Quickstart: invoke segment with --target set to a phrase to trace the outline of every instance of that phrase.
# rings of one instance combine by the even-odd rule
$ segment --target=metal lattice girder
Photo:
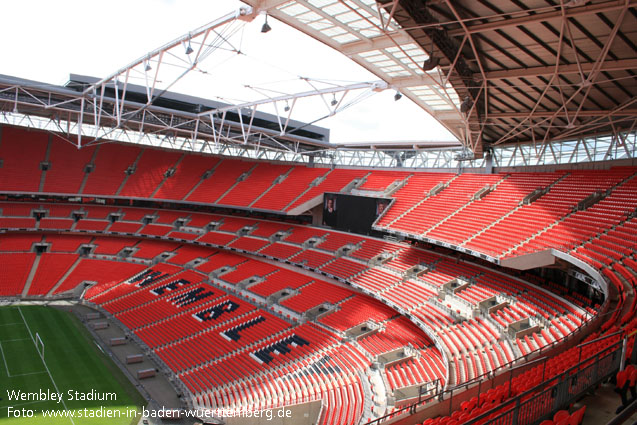
[[[630,128],[635,117],[635,107],[627,105],[637,97],[637,0],[542,1],[514,2],[507,0],[440,0],[432,1],[410,0],[244,0],[259,10],[265,11],[345,54],[391,85],[400,86],[401,91],[429,112],[478,155],[482,146],[528,143],[548,144],[568,138],[582,138],[601,133],[610,134]]]
[[[284,93],[248,86],[261,99],[233,104],[223,103],[201,99],[195,110],[166,107],[167,103],[186,103],[169,90],[190,73],[207,74],[206,70],[201,68],[203,61],[216,55],[228,56],[243,54],[238,47],[242,39],[239,30],[256,16],[251,7],[244,7],[236,11],[213,21],[145,54],[102,79],[72,75],[68,86],[69,90],[8,78],[0,88],[4,95],[13,96],[13,110],[48,115],[59,113],[71,113],[70,120],[78,123],[78,146],[106,141],[111,134],[123,130],[159,135],[166,138],[179,137],[194,139],[202,138],[217,143],[261,146],[294,152],[330,148],[329,132],[313,125],[338,113],[389,87],[387,83],[380,81],[346,84],[300,78],[307,90],[296,93]],[[325,107],[311,109],[316,116],[308,123],[294,119],[300,99],[315,98]],[[96,131],[91,134],[83,131],[82,126],[88,125]]]
[[[461,99],[444,73],[432,62],[427,62],[431,57],[431,44],[421,45],[397,22],[397,15],[400,9],[398,0],[378,2],[374,0],[300,0],[288,1],[266,0],[243,0],[256,10],[266,13],[303,32],[346,55],[355,62],[385,81],[389,87],[395,88],[433,116],[463,143],[467,143],[467,122],[465,114],[461,112]],[[423,67],[424,62],[432,66]]]
[[[126,126],[131,120],[136,119],[148,109],[153,103],[190,72],[196,69],[200,62],[221,48],[237,51],[230,41],[231,35],[241,27],[241,20],[251,20],[251,8],[245,7],[226,15],[188,33],[142,56],[111,74],[88,85],[82,92],[82,102],[90,98],[94,103],[94,125],[99,127],[103,118],[114,121],[113,130]],[[128,100],[129,94],[129,85],[133,77],[142,77],[146,98],[139,106],[133,108]],[[104,107],[105,101],[111,104],[114,100],[112,112],[107,113]],[[82,106],[79,120],[80,126],[84,121],[84,109]],[[137,96],[135,102],[140,102]]]
[[[514,144],[528,142],[547,144],[573,137],[584,137],[602,132],[613,134],[616,130],[629,128],[634,118],[634,109],[627,106],[636,96],[634,81],[637,75],[633,70],[637,59],[637,45],[635,38],[637,23],[637,3],[633,0],[590,0],[586,2],[563,1],[550,3],[540,2],[510,2],[501,0],[429,2],[424,6],[448,36],[458,44],[465,43],[461,55],[472,68],[474,82],[485,87],[486,96],[480,115],[469,119],[482,126],[480,136],[491,145]],[[412,5],[418,3],[412,0],[403,0]],[[473,45],[464,40],[474,41]]]
[[[267,160],[343,166],[350,167],[357,166],[387,168],[424,169],[457,169],[461,166],[465,168],[480,169],[485,167],[485,159],[457,161],[464,151],[455,148],[429,148],[422,146],[402,147],[375,146],[347,147],[312,150],[276,148],[262,144],[246,145],[200,138],[196,139],[178,136],[170,136],[159,133],[141,133],[128,129],[113,130],[109,127],[94,129],[86,124],[81,129],[86,133],[108,136],[111,140],[171,149],[178,149],[192,152]],[[602,135],[547,144],[518,144],[495,147],[491,150],[494,167],[510,167],[570,164],[637,158],[637,119],[629,132],[618,132],[612,136]],[[63,137],[64,133],[70,143],[76,143],[79,126],[78,122],[65,120],[61,115],[46,117],[39,114],[26,115],[3,107],[3,93],[0,89],[0,123],[40,129],[57,133]]]
[[[232,38],[244,24],[256,16],[248,6],[190,32],[142,56],[108,76],[100,79],[72,75],[67,87],[50,86],[10,77],[0,78],[0,99],[6,103],[3,109],[56,118],[63,113],[68,121],[77,123],[78,127],[76,144],[80,146],[108,141],[119,131],[133,131],[165,138],[180,138],[209,140],[216,144],[222,143],[254,146],[293,152],[299,152],[331,148],[328,131],[312,125],[342,111],[389,87],[384,81],[344,84],[300,78],[308,89],[299,93],[280,94],[256,87],[249,87],[261,96],[260,100],[230,104],[200,99],[196,109],[183,109],[167,107],[166,99],[175,103],[193,102],[190,98],[184,101],[168,90],[189,73],[199,71],[199,65],[218,51],[240,53]],[[294,119],[298,99],[316,97],[325,108],[316,108],[317,118],[307,124]],[[275,114],[260,111],[265,106],[274,106]],[[84,132],[83,126],[93,129],[93,133]],[[142,86],[131,81],[143,81]]]

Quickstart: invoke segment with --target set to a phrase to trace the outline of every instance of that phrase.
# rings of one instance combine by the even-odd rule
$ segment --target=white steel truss
[[[329,132],[313,125],[342,111],[389,87],[385,81],[377,81],[346,84],[300,77],[302,87],[307,87],[302,92],[289,93],[248,86],[261,99],[228,103],[203,100],[205,104],[192,105],[194,110],[166,106],[166,99],[180,96],[171,91],[187,74],[208,73],[202,66],[203,61],[209,58],[220,60],[214,55],[223,56],[222,61],[229,56],[241,54],[239,30],[256,16],[251,8],[247,6],[190,32],[142,56],[104,78],[99,79],[78,76],[64,87],[49,86],[9,77],[0,79],[0,110],[49,117],[53,120],[65,120],[77,126],[75,143],[78,147],[118,139],[121,133],[135,131],[141,134],[140,138],[166,139],[181,138],[192,140],[203,139],[217,145],[222,144],[251,145],[258,151],[263,147],[293,153],[309,150],[330,148]],[[314,116],[308,123],[294,118],[300,100],[306,98],[315,98],[319,107],[311,109]]]
[[[408,149],[374,148],[356,149],[351,147],[320,149],[310,151],[288,147],[278,149],[265,145],[253,144],[247,145],[187,137],[140,132],[128,129],[120,129],[113,132],[111,128],[93,129],[86,125],[79,127],[78,122],[2,110],[0,114],[0,124],[21,126],[54,132],[64,137],[71,143],[76,144],[78,131],[86,131],[109,137],[113,141],[216,155],[240,157],[263,160],[350,167],[398,168],[427,170],[438,169],[484,169],[488,163],[486,159],[459,161],[459,157],[466,151],[457,148],[449,149]],[[491,148],[493,167],[503,168],[512,167],[532,167],[550,165],[563,165],[627,159],[637,159],[637,130],[611,136],[598,136],[535,146],[528,143]]]
[[[79,147],[121,139],[121,133],[139,132],[138,139],[177,139],[200,140],[214,144],[231,144],[254,147],[257,151],[262,147],[294,153],[311,150],[332,148],[325,130],[292,119],[296,101],[301,98],[310,97],[323,98],[326,108],[316,121],[344,110],[387,87],[383,81],[357,83],[320,88],[296,94],[284,95],[236,105],[217,104],[200,113],[157,106],[150,101],[144,104],[124,98],[126,93],[132,95],[132,84],[122,88],[124,95],[114,89],[120,85],[114,81],[94,83],[94,89],[89,88],[84,93],[65,87],[52,86],[11,78],[0,78],[0,111],[29,116],[39,116],[60,123],[57,131],[68,132],[66,127],[73,126],[76,137],[73,143]],[[274,103],[277,114],[261,113],[258,107]],[[91,90],[97,90],[101,95],[95,96]]]

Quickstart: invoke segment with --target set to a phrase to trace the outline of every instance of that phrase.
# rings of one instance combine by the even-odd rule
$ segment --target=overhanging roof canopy
[[[379,7],[374,0],[352,0],[348,1],[330,0],[242,0],[254,8],[255,13],[265,12],[343,53],[368,70],[411,99],[436,118],[461,141],[465,140],[465,123],[460,108],[460,99],[453,87],[437,67],[423,68],[423,63],[429,59],[431,47],[419,45],[401,26],[392,16],[392,12]]]
[[[541,144],[599,134],[616,134],[634,129],[637,116],[637,2],[633,0],[528,0],[319,0],[243,0],[259,11],[264,11],[340,51],[404,93],[434,116],[464,143],[480,155],[483,146],[525,142]]]

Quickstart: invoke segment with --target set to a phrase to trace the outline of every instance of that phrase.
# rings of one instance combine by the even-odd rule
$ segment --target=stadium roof
[[[341,51],[426,109],[478,155],[488,146],[525,142],[543,145],[550,142],[634,130],[637,116],[637,3],[633,0],[562,0],[457,0],[243,0],[259,11],[265,12]]]
[[[176,38],[101,79],[73,76],[75,83],[65,87],[0,76],[0,122],[32,126],[78,135],[77,145],[116,140],[210,153],[276,160],[320,162],[332,165],[434,167],[484,167],[483,151],[490,151],[494,166],[549,165],[636,157],[637,87],[634,68],[637,63],[637,0],[547,2],[508,0],[487,1],[339,0],[243,0],[248,5]],[[183,77],[208,79],[193,86],[202,88],[210,81],[209,70],[231,58],[242,57],[243,25],[266,13],[343,53],[379,78],[375,81],[352,83],[296,77],[302,90],[275,91],[247,85],[243,87],[263,96],[225,103],[178,95]],[[312,125],[380,92],[395,90],[409,97],[435,117],[461,141],[436,141],[348,143],[330,143],[328,131]],[[305,98],[317,100],[319,108],[309,106],[315,117],[300,114]],[[382,126],[400,125],[385,119]]]

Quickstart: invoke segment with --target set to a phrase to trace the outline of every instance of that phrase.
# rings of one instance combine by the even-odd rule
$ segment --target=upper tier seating
[[[316,197],[321,195],[326,192],[339,192],[356,179],[359,179],[368,173],[366,170],[336,169],[330,171],[322,181],[318,185],[311,187],[292,203],[286,210],[287,211],[300,206]]]
[[[557,222],[570,213],[578,204],[596,191],[605,191],[611,188],[636,171],[625,167],[608,171],[573,171],[564,176],[551,187],[548,193],[529,205],[524,205],[471,240],[463,246],[477,250],[498,257],[525,240]]]
[[[324,192],[338,192],[361,180],[360,189],[381,191],[398,181],[405,183],[393,193],[394,202],[377,221],[376,227],[441,241],[497,257],[525,254],[556,246],[563,250],[571,249],[594,235],[595,229],[587,224],[593,219],[609,227],[615,225],[617,214],[621,216],[634,209],[634,167],[619,167],[608,170],[581,170],[540,173],[479,174],[421,173],[394,172],[381,170],[312,168],[207,156],[115,143],[77,149],[61,137],[52,136],[48,133],[3,125],[0,143],[0,190],[11,192],[78,193],[86,195],[121,196],[149,199],[153,198],[288,212],[303,206],[316,206]],[[89,215],[75,224],[78,230],[104,230],[104,223]],[[24,228],[31,226],[30,213],[15,219],[1,218],[3,227]],[[583,211],[572,211],[597,192],[604,198]],[[131,224],[113,224],[113,230],[134,234],[140,230]],[[20,147],[24,141],[31,144],[27,155]],[[62,222],[44,223],[42,227],[61,226]],[[40,167],[46,163],[48,170],[43,172]],[[229,241],[218,235],[223,245]]]
[[[226,192],[234,186],[242,175],[252,169],[257,164],[250,162],[225,158],[215,167],[211,176],[200,183],[196,188],[186,199],[191,202],[210,203],[219,203],[219,198],[223,196]]]
[[[247,207],[253,203],[256,199],[270,188],[274,183],[277,178],[286,174],[292,167],[289,166],[269,164],[259,164],[251,171],[249,176],[235,185],[230,191],[221,198],[217,203],[225,205],[242,206]]]
[[[311,183],[328,172],[328,170],[321,168],[317,168],[295,167],[280,183],[276,184],[252,205],[253,208],[282,211],[304,191],[309,187]]]
[[[390,209],[386,210],[384,215],[376,223],[382,227],[387,227],[395,220],[414,206],[428,195],[429,191],[438,185],[451,179],[455,175],[447,173],[414,173],[407,181],[407,183],[392,195],[395,199]]]
[[[496,184],[505,176],[499,175],[490,175],[468,174],[469,173],[457,176],[450,181],[449,186],[445,188],[437,194],[426,197],[411,210],[403,216],[398,218],[390,227],[403,230],[413,234],[421,234],[432,228],[459,209],[469,203],[472,196],[486,185]]]
[[[88,175],[83,189],[81,193],[89,195],[116,195],[126,177],[125,173],[129,166],[134,163],[140,154],[141,150],[138,146],[115,144],[108,143],[99,146],[97,154],[93,162],[94,167]]]
[[[383,192],[394,183],[404,181],[411,173],[400,171],[386,171],[382,172],[373,172],[366,177],[364,183],[358,187],[359,189],[379,192]]]
[[[599,202],[584,210],[575,212],[565,219],[538,236],[521,245],[514,253],[521,254],[538,251],[550,247],[557,247],[561,250],[567,251],[601,233],[624,220],[633,212],[637,203],[637,179],[633,178],[614,188],[611,193]]]
[[[166,172],[170,169],[174,167],[177,162],[184,154],[175,152],[150,149],[143,149],[141,156],[136,161],[134,165],[134,171],[126,180],[118,195],[122,196],[138,198],[151,198],[165,178]],[[128,165],[133,166],[133,164]]]
[[[213,169],[219,162],[218,158],[193,154],[185,155],[176,165],[174,174],[167,177],[152,198],[170,200],[183,200],[190,192],[201,180],[206,171]]]
[[[84,179],[86,165],[90,163],[95,153],[96,148],[91,146],[78,150],[72,143],[57,136],[52,136],[51,141],[49,158],[50,166],[46,172],[42,192],[49,193],[76,194],[80,192]]]
[[[46,160],[46,154],[49,138],[49,134],[45,132],[33,131],[7,126],[0,126],[0,158],[2,162],[0,169],[0,190],[4,192],[39,192],[42,172],[39,165]],[[29,148],[25,149],[27,143]]]
[[[441,225],[427,234],[430,238],[453,242],[458,245],[502,216],[516,208],[524,198],[535,190],[546,186],[552,183],[558,178],[560,174],[539,174],[522,173],[508,175],[494,190],[482,198],[469,203],[466,208],[451,217]]]

